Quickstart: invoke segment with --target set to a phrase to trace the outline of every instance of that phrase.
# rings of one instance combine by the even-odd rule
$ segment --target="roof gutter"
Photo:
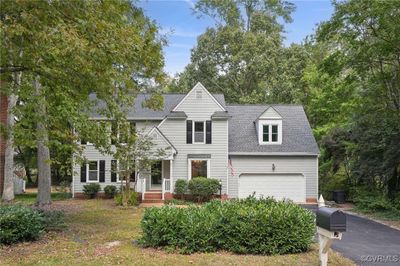
[[[319,156],[319,154],[317,153],[299,152],[230,152],[227,154],[235,156],[234,155],[240,156],[241,155],[261,156]]]

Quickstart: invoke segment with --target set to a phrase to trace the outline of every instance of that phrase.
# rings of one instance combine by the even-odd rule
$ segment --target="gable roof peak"
[[[276,109],[272,106],[268,106],[258,117],[257,120],[262,119],[282,119],[282,117]]]
[[[176,111],[179,106],[183,103],[190,94],[197,89],[201,89],[205,91],[214,102],[220,107],[222,111],[226,111],[226,108],[222,105],[221,104],[205,87],[201,82],[197,82],[196,84],[185,96],[174,108],[172,111]]]

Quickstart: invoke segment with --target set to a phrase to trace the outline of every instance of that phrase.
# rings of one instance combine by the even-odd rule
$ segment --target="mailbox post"
[[[330,247],[334,240],[341,240],[342,236],[342,232],[346,232],[346,215],[341,211],[337,209],[325,207],[325,203],[321,195],[319,202],[319,207],[317,211],[316,216],[317,231],[319,239],[319,251],[320,261],[322,266],[326,266],[328,261],[328,251]]]

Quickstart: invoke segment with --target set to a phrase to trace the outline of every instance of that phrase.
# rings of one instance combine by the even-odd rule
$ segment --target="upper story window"
[[[128,122],[120,128],[119,129],[115,122],[111,124],[111,144],[115,145],[119,139],[119,143],[127,143],[129,135],[137,133],[136,132],[136,126],[135,122],[129,121],[131,122]]]
[[[186,143],[189,144],[212,144],[212,121],[210,120],[204,121],[200,121],[186,120]]]
[[[260,120],[258,121],[259,125],[259,144],[282,144],[282,120]]]
[[[204,143],[205,136],[205,132],[204,121],[198,122],[200,121],[195,121],[194,124],[194,143]]]

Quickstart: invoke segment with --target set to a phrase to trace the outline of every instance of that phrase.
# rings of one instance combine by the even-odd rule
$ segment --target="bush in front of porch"
[[[140,241],[144,247],[163,247],[170,250],[177,250],[182,253],[207,252],[213,252],[219,250],[224,250],[240,254],[264,254],[262,255],[297,253],[307,251],[311,246],[315,230],[314,215],[309,211],[291,202],[283,201],[276,201],[270,198],[260,199],[250,197],[244,200],[221,201],[214,200],[202,206],[190,206],[186,208],[178,208],[171,206],[165,206],[161,208],[152,208],[146,209],[141,224],[143,235]]]

